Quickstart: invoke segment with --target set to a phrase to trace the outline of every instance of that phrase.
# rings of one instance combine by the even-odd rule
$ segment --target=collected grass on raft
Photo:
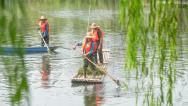
[[[94,72],[89,66],[86,70],[86,75],[93,75]],[[78,71],[77,74],[78,75],[84,75],[84,70],[82,66]],[[97,76],[102,75],[104,75],[104,73],[100,71],[100,70],[96,68],[96,74]]]

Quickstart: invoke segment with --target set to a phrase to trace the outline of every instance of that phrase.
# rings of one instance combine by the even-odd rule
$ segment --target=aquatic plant
[[[5,78],[3,78],[7,80],[10,98],[10,102],[12,106],[21,104],[21,100],[28,101],[28,106],[29,104],[29,89],[26,72],[27,72],[25,65],[24,58],[24,52],[21,48],[20,50],[15,52],[13,55],[5,56],[1,55],[0,58],[3,63],[4,67],[4,68],[0,70],[2,71]],[[21,20],[24,20],[22,19],[26,18],[25,5],[22,3],[25,3],[21,0],[1,0],[0,3],[0,9],[1,13],[0,20],[0,46],[9,45],[10,45],[14,47],[23,47],[24,45],[24,40],[22,36],[18,36],[17,27],[23,24]],[[0,50],[0,51],[3,55],[3,50]]]

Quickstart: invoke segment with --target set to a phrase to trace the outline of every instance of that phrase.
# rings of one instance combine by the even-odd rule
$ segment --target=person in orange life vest
[[[97,49],[97,44],[93,41],[93,37],[94,38],[90,32],[88,32],[83,41],[76,44],[74,48],[72,49],[76,49],[76,46],[82,46],[83,52],[83,56],[85,56],[89,59],[95,63],[96,63],[96,59],[95,61],[96,57]],[[90,64],[91,68],[94,72],[93,76],[95,77],[96,73],[96,67],[86,59],[84,59],[84,67],[83,65],[84,72],[84,76],[86,79],[86,71],[89,64]]]
[[[43,47],[45,43],[43,42],[45,41],[48,46],[49,42],[49,25],[47,20],[48,19],[43,16],[41,16],[39,20],[39,29],[44,40],[44,41],[41,39],[41,44]]]
[[[99,27],[96,23],[92,23],[91,27],[90,25],[91,31],[91,33],[95,35],[94,41],[96,42],[98,47],[97,48],[97,52],[99,56],[99,60],[102,65],[103,63],[103,53],[102,52],[103,44],[104,32],[100,29],[100,25]],[[96,55],[96,59],[97,61],[97,57]]]

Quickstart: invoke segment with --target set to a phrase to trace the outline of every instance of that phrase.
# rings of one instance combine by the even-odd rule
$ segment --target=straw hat
[[[41,20],[45,20],[48,19],[44,16],[41,16],[40,19]]]
[[[92,23],[90,27],[90,28],[95,29],[93,28],[98,28],[101,27],[96,24],[96,23]]]
[[[93,38],[93,34],[90,32],[88,32],[86,36],[84,37],[88,39],[90,38],[91,40]]]

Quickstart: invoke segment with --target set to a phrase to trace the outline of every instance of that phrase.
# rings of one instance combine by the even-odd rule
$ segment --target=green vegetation
[[[151,82],[148,82],[149,87],[145,93],[145,97],[142,105],[154,106],[173,105],[173,90],[176,79],[176,66],[175,64],[178,57],[177,52],[178,47],[177,46],[178,42],[177,38],[180,37],[181,38],[180,34],[182,30],[186,31],[188,27],[187,23],[188,17],[181,14],[183,8],[188,11],[187,6],[178,5],[174,4],[179,0],[119,0],[119,19],[126,37],[125,44],[126,47],[125,64],[127,70],[135,70],[137,71],[135,75],[138,80],[139,73],[144,77],[149,77]],[[72,9],[89,9],[89,2],[91,2],[91,10],[100,8],[101,10],[105,9],[112,8],[116,9],[116,7],[118,0],[24,0],[0,0],[0,46],[9,45],[17,47],[24,47],[25,45],[24,37],[22,35],[26,33],[25,27],[26,29],[25,23],[30,24],[36,30],[36,19],[40,17],[39,13],[45,15],[45,12],[49,12],[53,10]],[[11,105],[20,105],[22,101],[26,101],[29,105],[29,88],[27,76],[27,70],[25,66],[24,56],[24,52],[25,51],[21,50],[11,56],[0,56],[0,60],[3,62],[4,68],[2,72],[9,86],[10,100]],[[49,23],[53,23],[52,27],[54,32],[51,32],[51,34],[56,35],[54,30],[62,31],[62,28],[71,22],[74,27],[72,31],[79,33],[84,33],[83,28],[87,28],[87,23],[85,20],[75,19],[72,22],[72,19],[63,19],[67,21],[61,23],[62,17],[53,17],[50,15],[46,17],[48,17]],[[158,95],[154,93],[155,86],[154,85],[154,77],[156,73],[159,80],[159,86],[160,92]],[[116,23],[108,23],[108,26],[116,27],[119,25]],[[83,74],[83,70],[81,67],[78,71],[78,75]],[[91,75],[93,70],[89,69],[87,71],[87,75]],[[101,71],[97,70],[97,75],[102,75]],[[154,69],[154,64],[157,64],[158,69]],[[141,59],[138,58],[141,53]],[[137,87],[136,90],[142,90]],[[34,34],[30,35],[34,37]],[[147,57],[152,57],[151,59]]]
[[[92,68],[89,68],[91,67],[87,68],[86,73],[88,75],[93,75],[94,71],[90,69]],[[84,69],[82,68],[81,67],[78,71],[76,76],[79,75],[84,75]],[[102,73],[97,67],[96,69],[96,75],[104,75],[104,73]]]
[[[176,80],[176,67],[175,63],[177,59],[177,50],[176,52],[177,44],[178,26],[181,26],[180,20],[181,16],[179,16],[180,12],[180,9],[177,3],[177,0],[149,0],[147,3],[147,0],[120,0],[120,22],[123,28],[126,33],[126,56],[125,65],[128,70],[136,69],[138,74],[139,72],[147,77],[149,73],[151,82],[148,84],[151,86],[145,96],[146,96],[144,103],[150,106],[173,105],[173,92],[174,84]],[[152,88],[153,88],[154,81],[153,77],[155,72],[153,66],[154,62],[157,66],[158,64],[157,74],[160,81],[160,95],[158,96],[155,95]],[[167,92],[165,92],[166,87],[164,87],[164,83],[167,83],[168,87],[167,88]],[[141,60],[138,59],[138,54],[141,54]],[[138,72],[138,69],[141,64],[141,71]],[[152,57],[151,61],[148,57],[150,56]],[[150,66],[146,64],[148,62]],[[139,76],[136,74],[136,78]]]
[[[11,105],[19,105],[21,104],[21,100],[28,101],[29,101],[29,89],[26,72],[27,72],[26,67],[25,69],[24,55],[24,51],[20,49],[20,50],[15,53],[14,55],[10,56],[5,56],[1,55],[0,58],[4,65],[4,69],[1,69],[3,73],[5,78],[7,81],[9,86],[10,96]],[[18,30],[17,28],[22,24],[23,24],[21,20],[24,20],[22,19],[26,18],[25,7],[22,0],[1,0],[0,3],[0,13],[1,11],[0,20],[0,46],[10,45],[14,47],[23,47],[24,45],[24,40],[22,36],[17,36],[17,34],[20,33],[16,31]],[[1,50],[0,50],[1,53],[3,51]],[[25,99],[22,98],[24,97]]]

